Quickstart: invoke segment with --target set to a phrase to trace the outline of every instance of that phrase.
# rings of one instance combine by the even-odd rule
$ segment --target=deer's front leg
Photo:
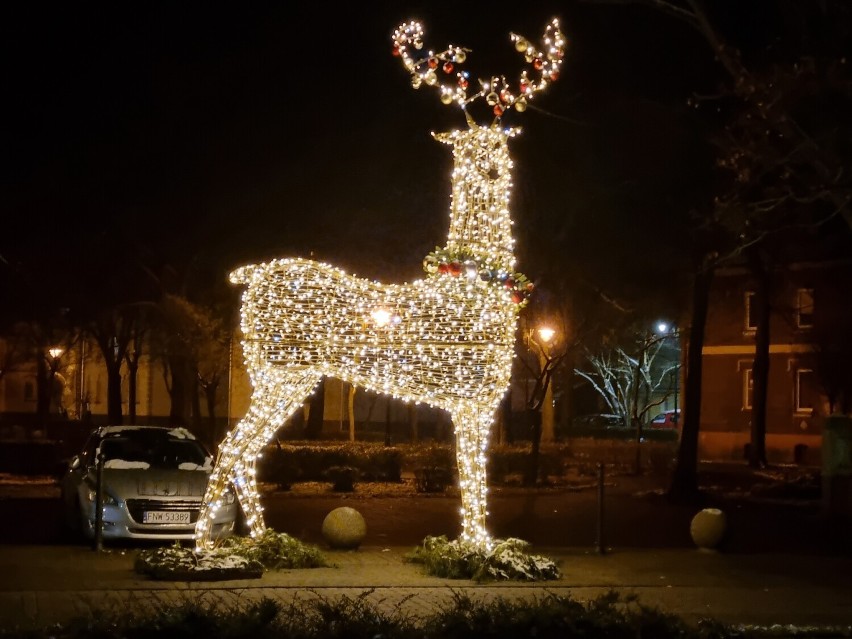
[[[492,540],[486,528],[487,507],[486,456],[489,430],[493,417],[489,411],[486,415],[479,407],[466,407],[453,413],[453,419],[456,437],[456,452],[462,503],[462,531],[461,540],[473,544],[482,549],[489,550],[492,545]]]
[[[217,510],[221,506],[223,493],[231,482],[234,486],[252,536],[262,534],[265,529],[255,475],[255,459],[260,450],[309,395],[321,377],[319,373],[312,371],[269,370],[266,375],[255,377],[263,381],[256,383],[248,413],[228,435],[220,447],[217,463],[210,478],[196,527],[196,549],[213,547],[211,536],[213,519]]]

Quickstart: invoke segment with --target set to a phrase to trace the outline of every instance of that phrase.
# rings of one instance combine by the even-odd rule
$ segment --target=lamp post
[[[47,396],[47,411],[50,412],[51,406],[55,400],[57,412],[63,413],[62,400],[62,395],[61,390],[57,393],[54,387],[54,381],[61,364],[60,359],[64,352],[64,349],[60,347],[52,347],[47,350],[49,357],[48,363]]]
[[[547,326],[541,326],[537,330],[539,345],[539,363],[540,371],[543,376],[544,396],[541,408],[541,440],[546,443],[552,443],[555,439],[554,414],[553,387],[550,377],[550,373],[547,369],[549,362],[548,354],[546,351],[556,334],[555,330]]]
[[[680,347],[676,341],[676,356],[673,371],[674,380],[673,387],[674,421],[679,427],[679,418],[678,407],[680,359]],[[664,321],[662,321],[657,324],[658,333],[664,336],[669,336],[677,339],[679,335],[677,329]]]

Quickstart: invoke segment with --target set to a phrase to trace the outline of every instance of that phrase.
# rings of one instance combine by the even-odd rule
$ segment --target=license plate
[[[143,523],[150,524],[160,523],[169,524],[186,524],[190,523],[190,511],[145,511],[143,514]]]

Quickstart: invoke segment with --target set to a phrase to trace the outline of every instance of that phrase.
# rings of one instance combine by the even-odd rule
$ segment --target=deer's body
[[[485,398],[502,396],[508,381],[504,372],[512,358],[515,328],[516,306],[498,286],[480,286],[463,277],[433,276],[407,284],[387,285],[353,276],[326,264],[302,259],[288,259],[245,267],[232,274],[231,281],[249,285],[243,296],[243,333],[252,336],[243,341],[250,370],[272,368],[334,377],[368,390],[451,410],[457,402],[482,402]],[[386,310],[388,317],[384,323],[372,316],[376,309]]]

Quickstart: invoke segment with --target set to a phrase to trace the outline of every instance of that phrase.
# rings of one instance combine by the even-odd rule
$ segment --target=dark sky
[[[715,66],[703,42],[681,24],[647,8],[573,3],[396,2],[333,3],[292,1],[260,3],[7,3],[27,6],[2,9],[0,55],[3,88],[2,173],[0,180],[4,226],[0,254],[12,254],[26,247],[57,251],[96,233],[142,242],[167,255],[191,256],[231,266],[240,261],[311,254],[376,276],[386,263],[398,264],[404,277],[417,272],[423,255],[445,239],[451,153],[429,137],[430,131],[465,126],[459,110],[441,105],[434,90],[414,91],[400,62],[390,54],[392,29],[410,17],[423,20],[428,47],[441,50],[451,43],[474,49],[465,66],[476,78],[498,73],[517,78],[522,62],[508,38],[511,30],[537,40],[551,17],[559,16],[569,44],[561,80],[534,101],[537,108],[504,120],[525,130],[516,143],[516,220],[522,260],[537,237],[564,240],[567,251],[583,233],[608,232],[622,237],[649,212],[629,207],[630,198],[643,199],[648,189],[659,189],[662,215],[692,186],[676,172],[695,159],[690,136],[680,119],[690,90],[711,90]],[[767,24],[748,17],[727,18],[744,30],[767,30]],[[672,174],[661,179],[655,170],[670,164]]]

